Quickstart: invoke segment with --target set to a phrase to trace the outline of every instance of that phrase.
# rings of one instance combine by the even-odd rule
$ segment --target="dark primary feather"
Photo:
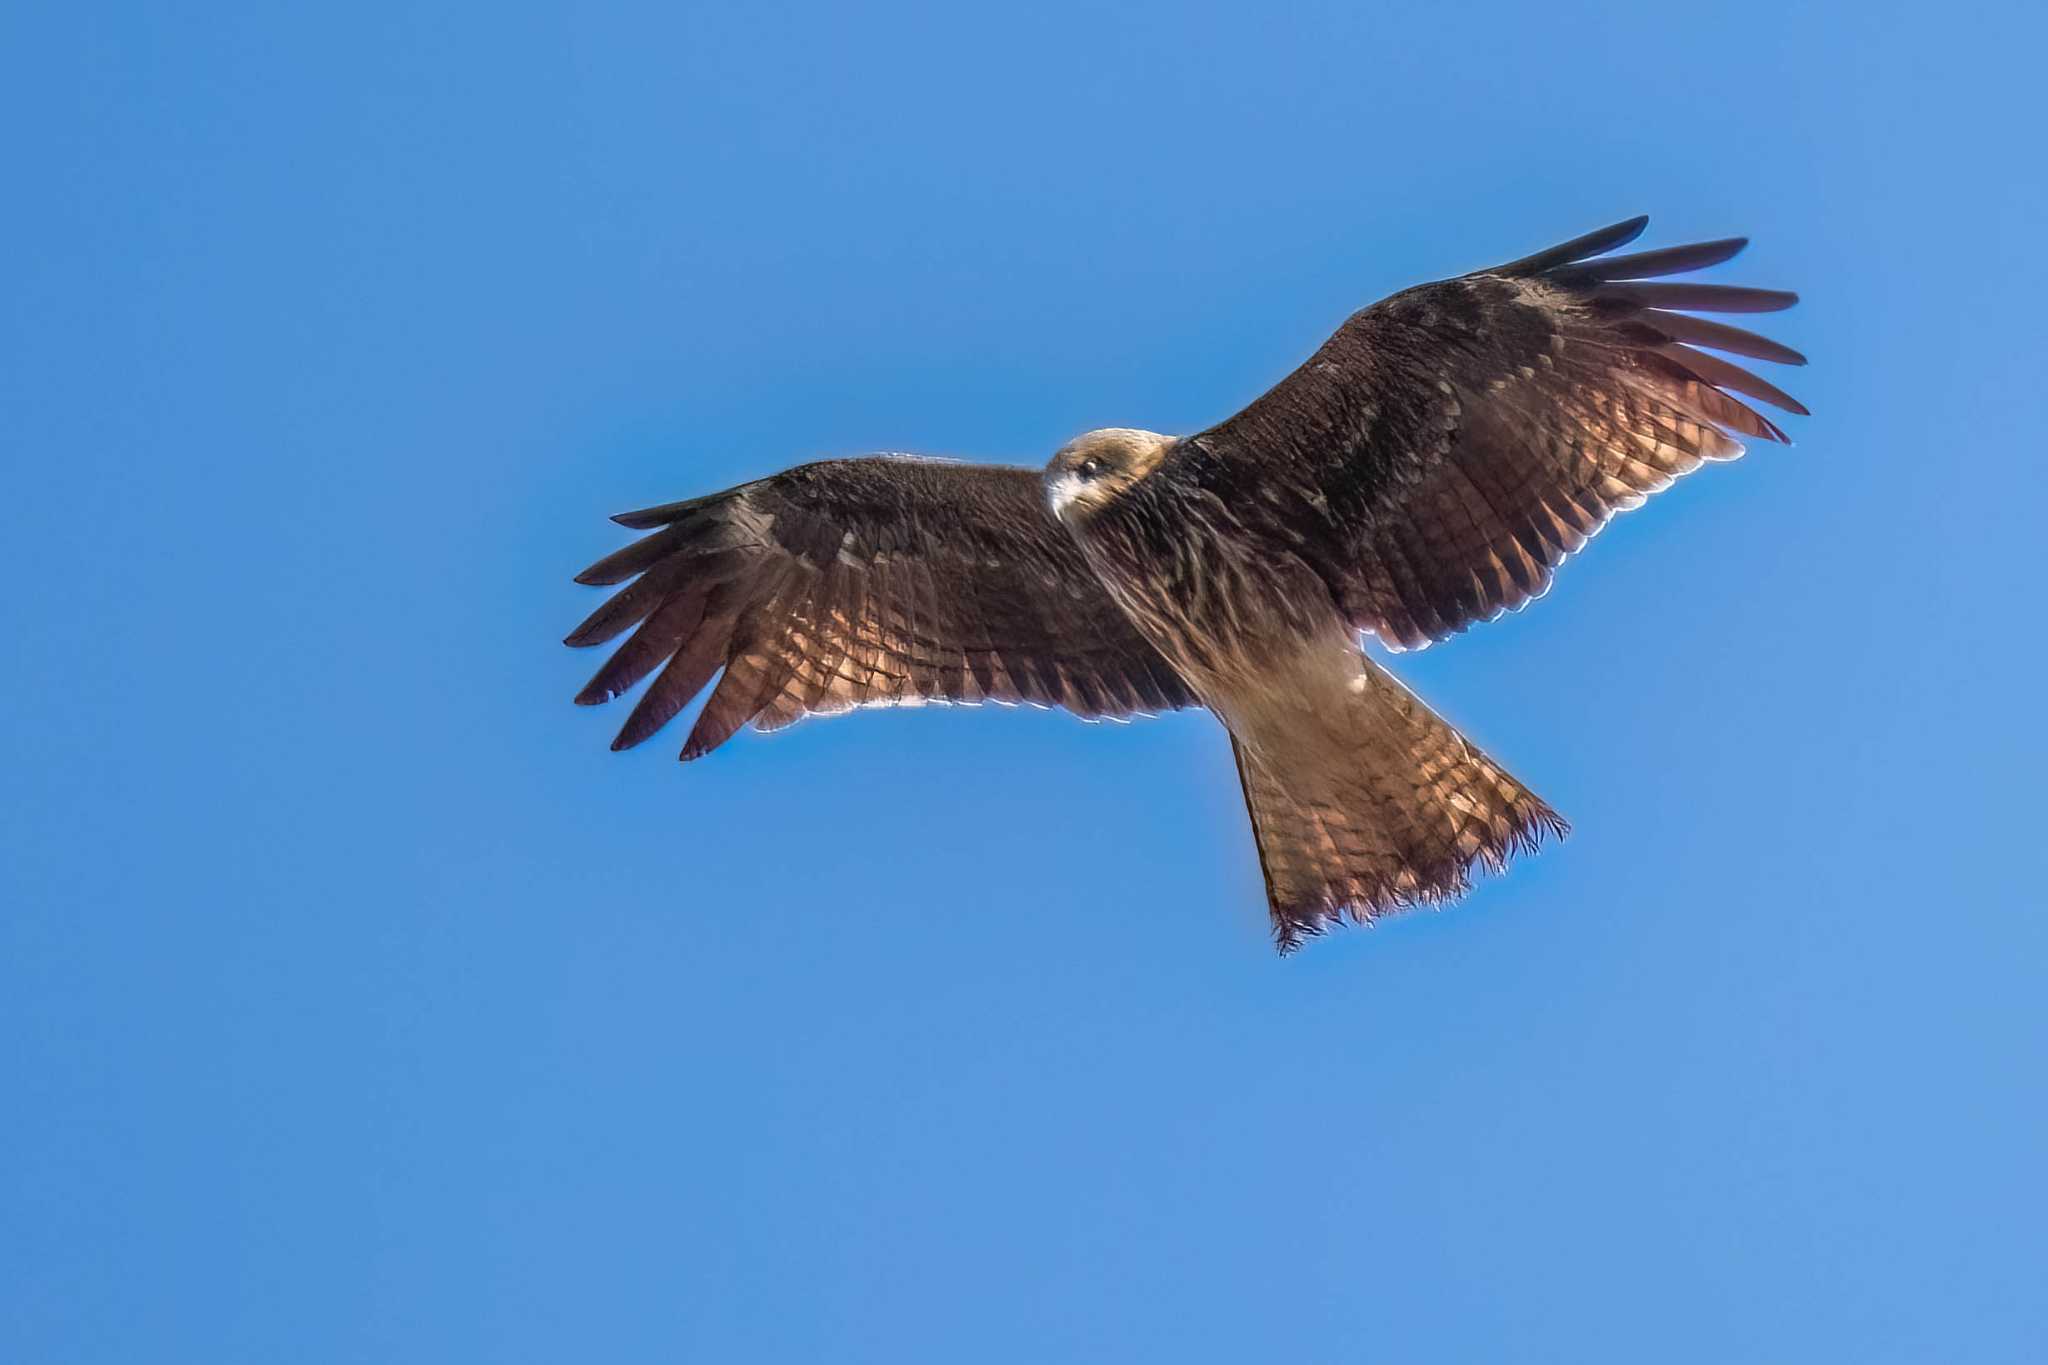
[[[609,701],[660,668],[613,744],[628,748],[658,731],[723,670],[682,751],[689,759],[714,749],[743,725],[774,729],[804,716],[871,704],[988,700],[1061,705],[1084,716],[1121,716],[1196,704],[1183,682],[1119,611],[1044,505],[1037,471],[890,457],[808,464],[725,492],[619,515],[613,520],[652,533],[601,560],[577,578],[587,584],[627,584],[566,638],[570,645],[598,645],[634,630],[576,699],[585,705]]]
[[[1535,274],[1610,251],[1634,241],[1648,227],[1648,215],[1640,215],[1495,268],[1493,273],[1518,276]]]
[[[1353,315],[1306,364],[1235,417],[1180,444],[1156,477],[1191,480],[1237,509],[1255,534],[1314,565],[1353,624],[1395,647],[1419,647],[1542,595],[1558,565],[1612,518],[1707,462],[1741,455],[1740,437],[1783,442],[1785,434],[1744,399],[1804,415],[1806,409],[1772,383],[1704,349],[1794,365],[1805,358],[1767,338],[1687,312],[1768,313],[1797,302],[1789,292],[1688,282],[1646,282],[1727,261],[1746,244],[1737,238],[1607,257],[1640,234],[1647,221],[1639,217],[1497,268],[1404,291]]]

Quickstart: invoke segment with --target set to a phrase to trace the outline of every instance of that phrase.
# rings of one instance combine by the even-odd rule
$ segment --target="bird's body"
[[[1382,908],[1454,897],[1466,889],[1466,868],[1477,858],[1499,868],[1511,853],[1565,827],[1556,814],[1450,728],[1362,651],[1357,634],[1290,535],[1272,533],[1269,516],[1246,513],[1206,488],[1198,466],[1185,477],[1145,476],[1127,493],[1073,519],[1075,535],[1110,595],[1230,732],[1268,884],[1269,905],[1284,946],[1349,904]]]
[[[662,667],[620,734],[619,747],[645,739],[723,671],[682,752],[698,757],[746,723],[771,729],[807,714],[904,701],[1035,701],[1098,717],[1203,705],[1230,731],[1282,949],[1329,922],[1461,895],[1475,863],[1493,868],[1566,826],[1544,803],[1427,708],[1360,648],[1362,631],[1395,648],[1421,647],[1542,595],[1557,565],[1612,517],[1707,461],[1741,454],[1736,436],[1784,439],[1734,393],[1804,411],[1767,383],[1686,343],[1797,364],[1798,355],[1752,334],[1672,310],[1763,311],[1789,305],[1792,295],[1711,285],[1642,283],[1727,259],[1740,240],[1596,259],[1641,231],[1638,219],[1492,270],[1410,290],[1354,315],[1307,363],[1237,417],[1186,439],[1118,427],[1078,437],[1039,472],[888,457],[820,462],[717,494],[617,518],[655,533],[598,563],[581,581],[630,583],[569,638],[590,645],[639,627],[578,699],[603,702]]]

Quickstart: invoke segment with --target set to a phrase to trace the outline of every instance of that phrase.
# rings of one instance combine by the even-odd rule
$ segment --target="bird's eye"
[[[1085,480],[1091,480],[1097,478],[1103,471],[1104,466],[1100,460],[1092,457],[1083,460],[1078,467],[1078,473]]]

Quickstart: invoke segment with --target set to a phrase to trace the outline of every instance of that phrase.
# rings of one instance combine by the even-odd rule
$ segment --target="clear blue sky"
[[[2042,682],[2044,205],[2037,14],[2011,6],[1353,6],[1192,8],[378,4],[10,6],[0,24],[7,203],[0,336],[5,782],[0,832],[0,1357],[10,1361],[2011,1361],[2048,1359]],[[1757,244],[1721,276],[1805,293],[1772,330],[1815,358],[1790,384],[1818,416],[1616,525],[1537,607],[1397,667],[1577,823],[1577,834],[1460,906],[1273,956],[1227,743],[1205,715],[1105,727],[1032,711],[894,712],[809,724],[678,767],[679,730],[626,757],[605,750],[618,716],[568,704],[596,660],[557,643],[597,598],[569,575],[624,537],[603,518],[826,455],[894,448],[1033,463],[1083,428],[1196,429],[1259,393],[1354,307],[1406,284],[1495,262],[1641,211],[1653,245],[1744,232]]]

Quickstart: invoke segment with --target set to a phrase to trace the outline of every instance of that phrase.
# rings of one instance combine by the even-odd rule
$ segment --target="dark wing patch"
[[[1772,312],[1797,302],[1788,292],[1658,279],[1725,262],[1747,243],[1737,238],[1616,256],[1602,255],[1636,238],[1648,220],[1638,218],[1494,269],[1405,291],[1353,315],[1308,362],[1234,418],[1181,444],[1160,473],[1196,479],[1288,548],[1315,563],[1353,623],[1396,648],[1420,647],[1541,596],[1559,565],[1618,512],[1634,507],[1702,464],[1743,454],[1740,438],[1785,441],[1784,432],[1744,399],[1804,415],[1807,410],[1776,386],[1703,348],[1779,363],[1804,364],[1798,352],[1743,329],[1689,314]]]
[[[665,725],[723,670],[681,753],[687,760],[711,751],[746,724],[773,730],[803,717],[877,704],[998,701],[1060,705],[1085,717],[1124,716],[1197,704],[1183,682],[1113,604],[1068,534],[1048,515],[1036,471],[886,457],[809,464],[715,495],[619,515],[616,522],[652,533],[605,558],[577,577],[586,584],[627,584],[566,638],[570,645],[591,647],[633,631],[576,699],[581,705],[609,702],[659,668],[612,747],[637,745]]]

